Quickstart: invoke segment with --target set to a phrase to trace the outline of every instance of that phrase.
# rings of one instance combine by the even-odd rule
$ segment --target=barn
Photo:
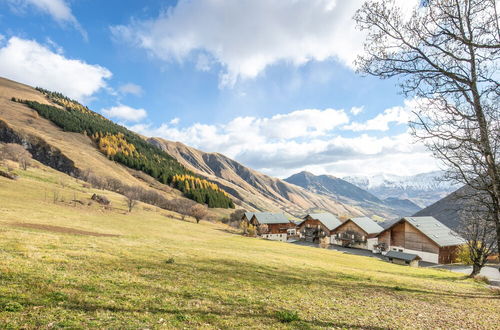
[[[331,240],[331,244],[340,245],[346,247],[350,247],[371,250],[373,250],[377,244],[377,234],[384,230],[381,226],[371,219],[367,217],[359,217],[355,218],[350,218],[332,231]]]
[[[320,243],[325,240],[328,245],[329,243],[331,232],[333,230],[337,227],[342,224],[340,220],[334,215],[330,213],[312,213],[307,215],[303,219],[303,221],[298,224],[297,229],[300,239],[309,242],[316,243]]]
[[[456,256],[459,247],[466,242],[449,228],[433,217],[427,216],[423,217],[405,217],[394,223],[378,234],[378,248],[385,255],[388,251],[395,251],[408,253],[417,255],[424,261],[439,264],[445,264],[452,263]]]
[[[291,231],[295,231],[296,224],[288,219],[285,215],[281,213],[260,212],[258,213],[252,213],[249,223],[255,226],[257,233],[260,237],[272,240],[283,241],[287,242],[288,235]]]

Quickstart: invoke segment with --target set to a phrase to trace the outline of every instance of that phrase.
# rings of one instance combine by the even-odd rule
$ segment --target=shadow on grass
[[[66,309],[86,313],[95,313],[103,311],[115,313],[140,313],[163,314],[172,316],[185,315],[217,325],[228,317],[254,320],[252,324],[280,324],[276,314],[281,304],[300,311],[303,304],[299,296],[281,300],[279,294],[298,290],[311,290],[316,294],[324,288],[332,292],[341,292],[352,299],[361,296],[369,297],[375,293],[390,296],[391,301],[404,300],[408,294],[435,298],[435,303],[440,304],[443,297],[463,299],[465,305],[468,299],[500,299],[500,296],[489,295],[484,293],[470,294],[440,290],[433,291],[401,284],[397,285],[387,282],[378,282],[372,279],[373,275],[367,276],[343,273],[332,273],[319,269],[311,269],[305,274],[303,268],[296,268],[264,265],[243,261],[220,259],[196,259],[180,261],[167,265],[163,260],[153,261],[123,258],[114,264],[80,264],[80,268],[75,270],[74,276],[78,273],[93,274],[89,277],[72,284],[65,279],[65,274],[54,278],[34,273],[27,278],[17,277],[6,278],[1,282],[11,282],[20,289],[21,296],[13,296],[8,299],[27,307],[41,306]],[[385,329],[368,324],[361,324],[355,320],[351,322],[336,320],[334,311],[326,320],[306,319],[291,322],[290,326],[301,328],[335,327],[342,328]],[[106,276],[117,270],[128,273],[125,278]],[[278,293],[271,297],[264,295],[274,287]],[[251,295],[244,295],[245,288],[251,288]],[[191,302],[201,302],[199,307],[193,307]],[[58,294],[68,289],[72,294]],[[30,291],[32,298],[20,298],[29,295],[25,293]],[[221,319],[211,320],[214,316]]]

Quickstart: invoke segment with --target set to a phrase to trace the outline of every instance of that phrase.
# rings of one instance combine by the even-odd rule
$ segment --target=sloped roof
[[[252,220],[251,219],[255,213],[253,212],[245,212],[244,214],[248,220]]]
[[[407,253],[403,252],[395,251],[388,251],[385,256],[388,258],[394,258],[403,260],[408,261],[412,261],[416,259],[421,260],[421,259],[418,255],[414,254]]]
[[[461,245],[465,243],[465,241],[449,228],[440,222],[432,216],[423,216],[421,217],[408,217],[402,218],[405,220],[416,228],[441,247],[450,246]]]
[[[349,219],[357,225],[368,234],[376,234],[384,230],[381,226],[371,219],[367,217],[359,217],[355,218],[351,218]]]
[[[330,230],[332,230],[336,228],[342,224],[342,222],[334,215],[330,213],[312,213],[307,215],[313,219],[318,220],[322,223]]]
[[[257,221],[261,224],[272,224],[289,223],[290,221],[284,214],[280,213],[261,212],[259,213],[253,213],[253,214],[257,219]]]

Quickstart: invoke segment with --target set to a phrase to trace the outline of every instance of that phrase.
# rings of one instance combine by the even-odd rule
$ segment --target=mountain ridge
[[[340,178],[330,175],[315,175],[307,171],[303,171],[289,177],[284,180],[302,187],[310,191],[336,199],[344,203],[361,207],[368,212],[370,216],[377,216],[389,220],[395,218],[412,214],[421,208],[409,200],[402,200],[397,198],[385,199],[383,200],[367,191]]]

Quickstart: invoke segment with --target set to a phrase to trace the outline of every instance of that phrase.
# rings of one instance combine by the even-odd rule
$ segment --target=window
[[[405,261],[405,264],[409,265],[411,263],[409,261]]]
[[[399,249],[399,252],[403,252],[403,249]]]

